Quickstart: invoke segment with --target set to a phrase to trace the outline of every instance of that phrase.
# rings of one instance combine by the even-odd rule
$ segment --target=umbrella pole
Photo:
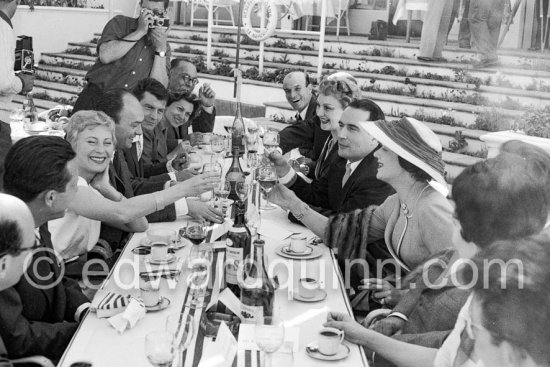
[[[235,69],[239,70],[240,55],[241,37],[241,33],[242,11],[242,0],[239,0],[238,17],[237,41],[236,56],[235,65]],[[237,97],[237,92],[238,84],[240,79],[237,77],[237,73],[235,73],[234,90],[234,97]]]

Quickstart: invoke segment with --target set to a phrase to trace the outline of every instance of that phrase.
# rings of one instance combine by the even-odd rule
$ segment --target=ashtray
[[[200,325],[204,332],[206,337],[211,337],[215,338],[218,332],[218,330],[222,322],[225,322],[232,334],[237,338],[240,324],[240,319],[236,316],[218,312],[212,311],[208,311],[203,313],[200,320]]]

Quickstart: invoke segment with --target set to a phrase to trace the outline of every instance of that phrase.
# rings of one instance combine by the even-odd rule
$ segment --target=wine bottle
[[[239,200],[236,190],[236,186],[238,182],[244,182],[245,178],[243,171],[240,164],[239,157],[239,147],[234,147],[232,151],[233,153],[233,157],[232,164],[226,175],[224,179],[230,183],[230,192],[228,198],[236,202]]]
[[[264,317],[273,315],[273,306],[275,290],[273,284],[269,278],[265,267],[264,258],[264,250],[265,242],[260,239],[254,240],[252,263],[248,262],[245,267],[244,281],[241,287],[241,317],[244,322],[254,323]]]
[[[25,112],[26,115],[25,118],[28,118],[31,125],[32,124],[38,122],[38,112],[33,99],[33,94],[34,93],[30,92],[27,95],[27,109]]]
[[[245,207],[243,202],[235,202],[234,208],[235,212],[235,216],[234,223],[227,234],[226,241],[226,252],[225,275],[226,286],[238,297],[240,293],[239,279],[243,280],[243,261],[250,255],[251,239],[251,233],[245,223]]]
[[[245,147],[244,143],[245,135],[245,130],[244,121],[242,117],[241,109],[241,105],[240,101],[237,101],[237,106],[235,118],[232,127],[231,131],[232,141],[232,151],[234,151],[237,147],[239,156],[243,156],[245,152]]]

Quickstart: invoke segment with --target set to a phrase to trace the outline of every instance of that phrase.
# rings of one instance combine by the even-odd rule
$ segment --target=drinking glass
[[[202,167],[202,160],[201,155],[196,152],[190,152],[190,154],[188,156],[189,168],[195,170],[200,170]]]
[[[284,340],[285,331],[283,322],[276,316],[266,316],[258,318],[255,328],[255,340],[260,350],[264,351],[264,367],[271,367],[272,353],[278,350],[281,345],[283,344]]]
[[[155,331],[147,334],[145,338],[145,344],[144,348],[147,359],[153,366],[160,367],[171,367],[176,354],[176,346],[174,345],[173,334],[163,330],[161,331]]]
[[[266,199],[265,205],[261,206],[261,209],[265,210],[269,210],[277,208],[269,202],[269,198],[268,194],[273,188],[277,182],[277,178],[276,167],[268,165],[263,165],[265,166],[260,166],[257,170],[256,176],[262,190],[265,193]]]
[[[235,188],[236,193],[239,198],[242,202],[246,201],[249,195],[251,188],[251,184],[245,181],[243,182],[237,182]]]
[[[225,150],[225,144],[224,137],[217,135],[213,135],[211,141],[211,146],[212,152],[214,152],[217,156],[217,160],[221,160],[222,157],[223,159],[223,154],[222,154]]]
[[[180,353],[186,350],[190,344],[194,335],[194,320],[192,316],[187,313],[176,313],[168,316],[166,320],[166,331],[172,334],[174,343]]]
[[[209,172],[213,172],[217,174],[220,180],[221,180],[222,170],[222,166],[218,163],[204,163],[203,169],[203,173]],[[214,197],[214,188],[212,191],[212,197]]]
[[[259,233],[258,233],[261,226],[261,218],[260,211],[253,205],[251,205],[245,214],[245,218],[247,225],[251,232],[252,238],[253,240],[256,235],[260,237]]]
[[[214,189],[214,195],[216,199],[222,200],[227,199],[230,193],[231,187],[230,182],[226,180],[222,180],[219,185],[217,185]]]
[[[264,132],[263,141],[264,149],[266,154],[269,154],[278,148],[280,140],[279,133],[277,130],[272,129],[268,129],[268,130]]]
[[[199,245],[205,240],[207,233],[207,224],[205,220],[201,219],[194,219],[188,221],[186,227],[186,238],[191,241],[195,245]]]
[[[188,267],[191,271],[191,272],[188,278],[188,286],[191,287],[192,297],[188,305],[189,308],[199,309],[205,307],[204,297],[208,294],[205,289],[208,283],[213,252],[211,244],[208,243],[195,246],[191,249],[188,259]]]

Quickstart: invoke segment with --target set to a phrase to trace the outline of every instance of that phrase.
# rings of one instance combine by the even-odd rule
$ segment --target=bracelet
[[[304,202],[299,213],[296,213],[292,211],[291,212],[296,219],[300,221],[303,219],[307,212],[308,212],[311,210],[309,206],[306,204]]]

